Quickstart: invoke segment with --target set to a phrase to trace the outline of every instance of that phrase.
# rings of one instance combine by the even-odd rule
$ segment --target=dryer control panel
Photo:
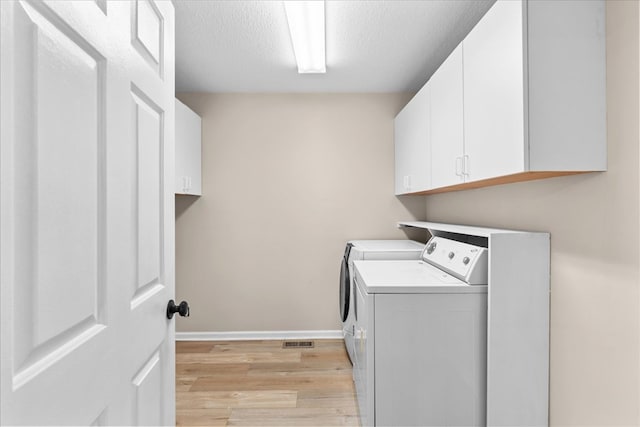
[[[441,237],[434,236],[428,242],[422,254],[422,259],[426,262],[435,266],[464,281],[469,284],[487,285],[488,281],[488,253],[487,248],[477,246]]]

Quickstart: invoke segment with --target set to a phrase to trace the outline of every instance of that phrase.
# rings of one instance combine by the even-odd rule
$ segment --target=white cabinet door
[[[175,161],[176,168],[175,179],[175,194],[202,195],[201,180],[201,118],[187,106],[177,99],[175,101],[176,130]]]
[[[527,62],[529,165],[530,171],[595,171],[607,169],[606,80],[606,57],[605,2],[592,0],[574,1],[548,1],[527,1]]]
[[[397,195],[427,190],[431,188],[430,169],[431,164],[430,157],[429,126],[430,104],[430,85],[427,83],[414,97],[397,116],[395,120],[395,191]]]
[[[432,188],[439,188],[464,182],[463,168],[463,96],[462,45],[459,45],[433,75],[429,81],[431,88],[430,132],[431,156],[431,180]]]
[[[523,5],[521,1],[498,1],[487,13],[463,41],[464,83],[464,131],[467,181],[471,181],[502,176],[525,171],[527,165],[525,157],[524,124],[525,113],[523,57]]]
[[[0,67],[1,108],[0,119],[0,236],[1,355],[0,360],[0,423],[4,425],[175,425],[174,376],[174,325],[165,316],[167,302],[174,294],[173,186],[174,90],[174,11],[171,2],[109,2],[101,0],[88,2],[0,1],[1,30]]]
[[[395,194],[400,195],[410,192],[411,177],[412,147],[410,143],[410,135],[412,128],[412,116],[410,113],[411,108],[409,104],[397,115],[394,121],[394,136],[395,168]]]

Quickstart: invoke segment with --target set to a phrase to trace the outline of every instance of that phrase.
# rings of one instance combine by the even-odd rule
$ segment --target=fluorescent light
[[[325,32],[324,9],[324,0],[307,1],[289,0],[284,2],[285,10],[290,32],[295,56],[298,67],[298,73],[326,73],[325,54]]]

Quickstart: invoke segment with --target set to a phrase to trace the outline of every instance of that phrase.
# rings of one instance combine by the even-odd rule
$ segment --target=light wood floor
[[[357,406],[352,376],[352,368],[341,340],[314,340],[315,347],[311,349],[282,349],[282,341],[176,342],[176,411],[177,425],[237,426],[358,426]]]

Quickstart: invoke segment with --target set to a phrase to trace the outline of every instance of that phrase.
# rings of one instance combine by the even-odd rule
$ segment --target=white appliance
[[[354,296],[353,279],[353,260],[419,260],[425,244],[409,240],[353,240],[347,242],[341,266],[340,281],[340,314],[343,325],[343,333],[346,349],[353,364],[355,318],[352,301]]]
[[[419,261],[355,261],[355,339],[354,376],[362,425],[445,426],[459,426],[484,425],[486,421],[486,372],[487,268],[488,252],[486,248],[435,236],[429,240]]]

